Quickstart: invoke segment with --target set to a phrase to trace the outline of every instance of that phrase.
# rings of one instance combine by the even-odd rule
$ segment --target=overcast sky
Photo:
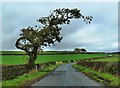
[[[62,39],[61,43],[56,43],[56,46],[52,46],[44,48],[44,50],[72,50],[77,47],[81,48],[85,48],[89,51],[108,51],[106,52],[118,51],[118,3],[116,2],[70,2],[64,3],[66,2],[34,2],[36,3],[30,2],[20,2],[15,3],[11,2],[12,3],[5,2],[7,3],[2,3],[2,46],[2,50],[18,50],[15,46],[15,41],[19,38],[20,30],[21,29],[25,27],[32,26],[36,25],[34,24],[39,24],[36,20],[40,17],[44,16],[48,16],[50,12],[54,9],[59,8],[77,8],[81,10],[82,14],[87,16],[92,15],[94,18],[91,24],[85,24],[82,19],[76,20],[72,20],[70,24],[71,25],[64,25],[63,24],[61,33],[63,37],[63,41]]]

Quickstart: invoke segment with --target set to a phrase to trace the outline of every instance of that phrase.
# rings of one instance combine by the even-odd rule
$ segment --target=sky
[[[20,30],[25,27],[32,26],[39,24],[36,20],[41,17],[46,16],[48,16],[52,10],[59,8],[76,8],[80,9],[82,14],[86,16],[90,16],[90,15],[94,17],[92,23],[90,24],[85,24],[82,19],[76,20],[71,20],[71,21],[70,25],[62,25],[61,35],[63,36],[63,41],[62,39],[61,43],[55,43],[55,46],[51,45],[50,47],[45,47],[44,50],[67,50],[65,51],[71,50],[75,50],[73,49],[77,47],[80,48],[84,48],[88,50],[86,51],[90,51],[114,52],[118,51],[118,3],[116,2],[5,2],[3,3],[2,4],[2,32],[0,32],[0,36],[2,36],[2,40],[0,40],[2,43],[2,50],[20,50],[15,47],[15,43],[18,38],[19,38]]]

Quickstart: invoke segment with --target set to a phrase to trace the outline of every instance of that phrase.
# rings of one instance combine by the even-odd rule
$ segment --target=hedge
[[[29,72],[28,65],[24,64],[22,65],[2,65],[2,81],[9,80],[17,77],[18,76],[25,74],[23,73],[28,73]],[[47,66],[55,64],[55,62],[47,62],[49,63],[45,63],[37,64],[35,65],[34,70],[38,70],[42,70],[42,68],[47,67]],[[36,68],[37,66],[37,69]]]
[[[120,76],[120,71],[119,73],[120,69],[120,62],[92,62],[84,61],[80,61],[76,63],[79,65],[84,66],[90,68],[91,68],[100,72],[102,72],[109,73],[113,75]]]

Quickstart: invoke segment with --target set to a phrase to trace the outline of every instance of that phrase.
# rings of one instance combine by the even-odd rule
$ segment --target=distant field
[[[94,62],[116,62],[120,61],[120,59],[117,57],[112,57],[110,58],[104,58],[95,60],[91,60]]]
[[[79,52],[67,51],[42,51],[44,52],[39,52],[40,55],[57,55],[60,54],[58,55],[69,54],[81,54]],[[15,55],[18,54],[16,55],[26,54],[26,52],[22,51],[0,51],[0,55]],[[105,54],[105,52],[92,52],[94,53],[91,52],[87,52],[87,54],[88,54],[92,53],[93,55],[93,53],[96,54]]]
[[[46,55],[59,54],[69,54],[67,53],[72,54],[76,53],[75,52],[67,51],[45,51],[44,52],[40,52],[38,53],[44,55],[48,54]],[[18,54],[16,55],[25,54],[27,53],[23,51],[0,51],[0,54],[7,55],[11,55]]]
[[[89,58],[93,58],[105,56],[109,55],[107,54],[67,54],[65,55],[38,55],[38,57],[36,61],[36,63],[50,62],[53,61],[59,61],[74,60],[84,59],[87,58],[85,59]],[[2,55],[4,56],[0,56],[0,61],[3,61],[0,63],[8,65],[19,64],[26,64],[27,62],[27,60],[28,56],[26,55]]]
[[[23,51],[0,51],[0,54],[25,54],[25,52]]]

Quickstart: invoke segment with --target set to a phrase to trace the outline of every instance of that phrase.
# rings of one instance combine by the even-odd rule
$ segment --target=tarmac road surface
[[[85,75],[81,72],[76,71],[72,66],[72,64],[64,64],[62,65],[61,65],[52,72],[46,77],[39,81],[31,85],[32,86],[101,86],[103,85],[91,79]]]

